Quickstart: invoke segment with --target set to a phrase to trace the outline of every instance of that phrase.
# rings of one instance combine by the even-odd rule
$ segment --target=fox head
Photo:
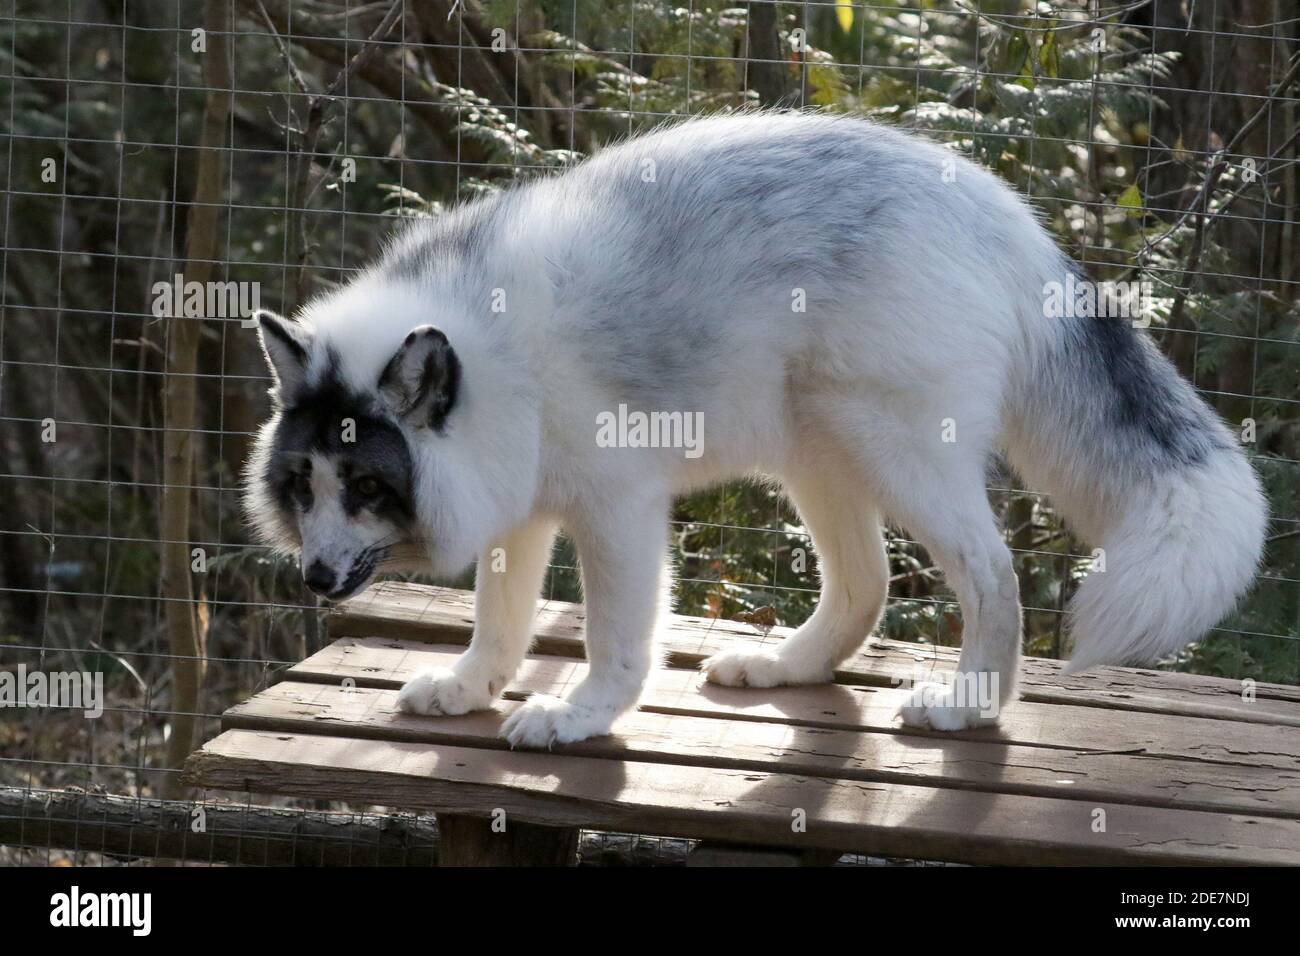
[[[445,333],[429,324],[411,329],[371,382],[362,382],[346,369],[335,345],[325,342],[307,322],[295,322],[265,311],[258,313],[260,340],[273,377],[273,415],[261,430],[246,476],[248,514],[264,541],[299,556],[306,585],[318,595],[339,602],[362,590],[377,571],[445,564],[439,557],[467,564],[464,545],[436,534],[423,499],[429,492],[428,448],[446,436],[461,393],[461,364]]]

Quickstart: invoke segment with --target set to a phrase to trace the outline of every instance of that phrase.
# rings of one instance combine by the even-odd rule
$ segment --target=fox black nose
[[[332,571],[321,560],[314,560],[304,572],[304,582],[310,590],[319,595],[326,596],[335,589],[335,577]]]

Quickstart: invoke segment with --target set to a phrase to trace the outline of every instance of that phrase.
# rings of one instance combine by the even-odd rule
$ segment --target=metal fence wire
[[[0,863],[117,863],[154,857],[216,863],[429,862],[436,837],[432,819],[370,808],[186,793],[177,770],[186,754],[216,732],[221,711],[269,684],[327,637],[328,621],[291,564],[252,544],[240,514],[240,471],[267,406],[268,379],[248,315],[258,302],[286,313],[364,264],[401,217],[430,216],[522,177],[545,176],[617,139],[691,114],[767,106],[854,112],[934,138],[992,168],[1031,200],[1064,248],[1095,278],[1149,282],[1151,334],[1239,436],[1267,486],[1273,519],[1260,582],[1235,615],[1167,667],[1236,678],[1300,682],[1300,397],[1297,71],[1300,19],[1284,0],[939,0],[703,3],[656,0],[1,0],[0,109],[4,194],[0,262],[0,678]],[[816,560],[796,514],[771,487],[736,483],[679,501],[673,514],[681,612],[726,618],[770,606],[781,624],[800,624],[816,603]],[[1062,656],[1062,608],[1092,559],[1042,498],[999,467],[988,483],[1021,579],[1027,653]],[[961,633],[955,604],[922,548],[890,532],[891,596],[882,632],[895,638],[951,645]],[[102,680],[101,714],[13,696],[34,675]],[[661,853],[629,837],[586,850],[595,862],[624,846],[633,862],[679,862],[680,840]],[[577,599],[576,559],[562,540],[545,588],[553,599]],[[206,291],[191,308],[191,282]]]

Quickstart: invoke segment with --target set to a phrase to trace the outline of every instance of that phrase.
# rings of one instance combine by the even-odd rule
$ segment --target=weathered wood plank
[[[810,849],[818,848],[989,864],[1138,864],[1300,865],[1300,823],[1273,818],[1117,805],[1093,805],[1088,802],[735,770],[614,761],[574,756],[231,729],[190,757],[184,778],[189,786],[274,793],[483,816],[502,809],[508,820],[554,826],[589,827]],[[1104,830],[1093,832],[1104,813]]]
[[[1253,699],[1244,699],[1242,682],[1194,675],[1175,675],[1147,669],[1104,667],[1068,677],[1061,674],[1062,662],[1030,657],[1022,664],[1020,687],[1021,700],[1296,726],[1300,726],[1300,687],[1258,682],[1253,687]],[[473,592],[396,582],[382,582],[333,611],[330,622],[332,636],[381,636],[437,643],[467,644],[474,620]],[[864,647],[835,674],[838,683],[889,687],[924,676],[928,670],[951,671],[957,655],[953,649],[875,640]],[[792,632],[787,628],[776,628],[764,639],[749,624],[673,615],[661,632],[661,641],[673,666],[691,667],[722,648],[735,646],[736,641],[770,645]],[[536,629],[536,652],[569,657],[582,657],[583,605],[552,601],[541,603]]]
[[[1118,752],[1294,773],[1300,770],[1300,735],[1290,728],[1210,719],[1198,720],[1146,712],[1110,712],[1099,708],[1020,701],[1008,710],[998,728],[963,732],[960,739],[1087,752]],[[766,689],[737,689],[705,684],[698,671],[665,667],[654,674],[642,698],[641,710],[660,713],[679,713],[860,732],[904,733],[893,717],[909,692],[902,689],[839,685]],[[293,680],[337,684],[350,679],[358,686],[395,689],[423,668],[450,665],[461,652],[461,647],[382,638],[342,638],[288,671]],[[508,690],[516,697],[536,692],[562,695],[586,673],[583,661],[531,655]],[[907,729],[906,734],[938,741],[955,739],[953,735]]]
[[[555,752],[588,757],[782,773],[1076,799],[1086,801],[1242,813],[1300,819],[1300,772],[1125,755],[1051,750],[948,738],[922,738],[641,711],[625,717],[613,735],[555,748]],[[328,734],[350,738],[507,749],[507,744],[497,736],[502,720],[521,704],[502,700],[494,711],[440,719],[402,713],[396,709],[396,691],[285,681],[226,711],[222,728]]]

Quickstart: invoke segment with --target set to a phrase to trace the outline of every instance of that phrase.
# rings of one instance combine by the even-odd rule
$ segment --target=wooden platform
[[[773,644],[789,632],[779,628],[764,637],[748,625],[675,616],[665,634],[670,666],[652,679],[639,711],[622,721],[616,735],[542,752],[511,751],[496,735],[501,721],[531,692],[563,694],[582,677],[582,606],[552,602],[541,606],[535,650],[495,711],[446,719],[397,713],[396,689],[425,666],[450,664],[468,641],[474,617],[472,593],[384,582],[338,610],[329,619],[334,643],[291,669],[284,680],[225,713],[222,733],[191,757],[185,773],[193,786],[436,811],[444,826],[444,861],[568,861],[575,827],[697,838],[727,843],[994,864],[1300,864],[1300,687],[1259,683],[1251,700],[1243,699],[1241,682],[1137,669],[1105,668],[1066,678],[1055,661],[1032,659],[1024,664],[1020,699],[997,728],[952,735],[903,729],[893,715],[908,691],[898,682],[954,668],[955,651],[884,641],[873,642],[848,663],[832,686],[754,690],[707,686],[695,668],[705,656],[739,641]],[[504,812],[508,839],[489,829],[486,820]]]

